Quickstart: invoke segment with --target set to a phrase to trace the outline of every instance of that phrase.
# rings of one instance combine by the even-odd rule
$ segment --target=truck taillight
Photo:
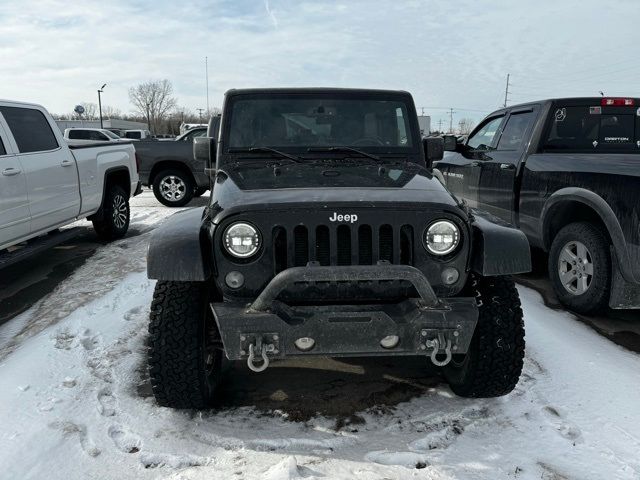
[[[628,98],[602,98],[601,103],[602,106],[634,106],[635,102],[634,99]]]
[[[136,172],[139,173],[140,167],[140,162],[139,157],[137,153],[137,152],[134,154],[136,166]]]

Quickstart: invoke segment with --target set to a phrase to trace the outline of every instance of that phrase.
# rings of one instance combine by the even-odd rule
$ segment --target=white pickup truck
[[[55,244],[62,235],[57,235],[59,228],[83,218],[91,220],[95,230],[102,239],[110,240],[123,237],[128,230],[130,215],[129,198],[140,191],[137,161],[133,144],[65,140],[53,119],[42,106],[26,103],[0,100],[0,268],[11,262],[11,252],[22,251],[22,257],[29,249],[17,244]]]

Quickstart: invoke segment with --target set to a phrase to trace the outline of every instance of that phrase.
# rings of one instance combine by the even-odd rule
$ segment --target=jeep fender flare
[[[555,191],[546,202],[541,213],[540,222],[541,230],[543,233],[543,244],[547,249],[553,239],[550,236],[550,220],[553,215],[554,208],[564,202],[569,201],[580,203],[592,209],[599,217],[606,228],[613,245],[618,266],[624,279],[629,282],[636,282],[631,268],[631,264],[624,235],[620,224],[615,214],[607,202],[597,194],[592,191],[583,188],[575,187],[568,187]]]
[[[206,281],[211,275],[210,263],[203,253],[202,246],[207,244],[206,239],[206,232],[202,228],[205,207],[184,210],[173,215],[152,233],[147,254],[147,278],[159,280],[193,282]]]
[[[524,233],[499,219],[486,212],[472,210],[472,216],[473,242],[470,268],[475,272],[483,276],[499,276],[531,272],[531,255],[529,243]]]

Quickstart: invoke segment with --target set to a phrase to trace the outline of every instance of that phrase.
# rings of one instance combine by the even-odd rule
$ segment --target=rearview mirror
[[[457,137],[454,135],[444,135],[442,136],[444,143],[444,151],[456,151],[457,147]]]
[[[209,137],[195,137],[193,145],[193,154],[195,160],[204,163],[205,167],[204,170],[206,174],[211,175],[215,173],[216,155],[216,139]]]
[[[440,137],[427,137],[423,139],[423,145],[427,167],[431,168],[433,161],[441,160],[444,155],[444,140]]]

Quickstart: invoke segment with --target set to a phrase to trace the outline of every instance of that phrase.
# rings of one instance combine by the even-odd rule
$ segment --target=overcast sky
[[[640,0],[596,1],[542,0],[530,1],[386,1],[204,0],[182,1],[113,0],[107,1],[0,0],[0,97],[43,103],[51,112],[68,112],[81,101],[97,101],[96,89],[107,82],[102,102],[130,113],[128,88],[146,80],[168,78],[173,84],[178,103],[193,110],[206,107],[204,58],[208,55],[210,106],[221,106],[223,92],[230,88],[265,86],[334,86],[403,89],[412,92],[417,106],[433,117],[432,125],[450,120],[446,108],[455,108],[454,125],[464,116],[477,120],[503,103],[507,72],[512,76],[510,103],[555,96],[606,95],[639,95],[637,48],[640,43]]]

